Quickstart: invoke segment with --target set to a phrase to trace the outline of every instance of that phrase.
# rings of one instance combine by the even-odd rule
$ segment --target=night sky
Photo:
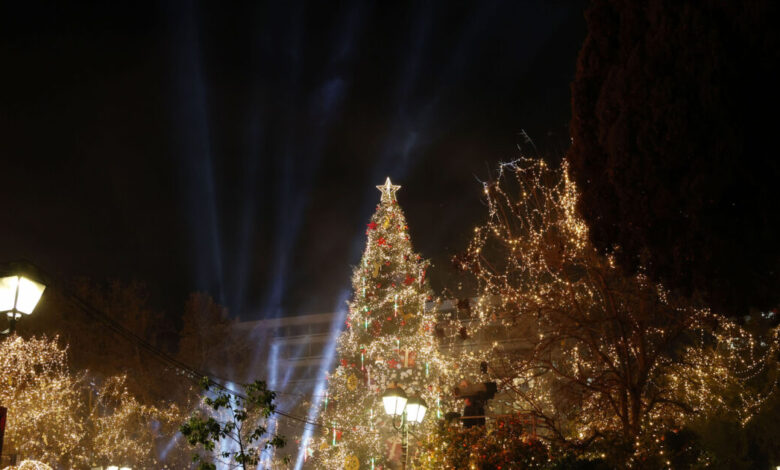
[[[175,314],[189,291],[206,290],[242,319],[332,311],[343,301],[351,270],[363,251],[365,226],[380,196],[375,187],[388,176],[403,187],[397,196],[407,216],[415,249],[434,262],[433,288],[453,287],[449,257],[465,248],[472,227],[485,216],[478,179],[487,179],[499,163],[525,154],[559,158],[569,145],[570,85],[577,55],[585,35],[584,2],[545,1],[467,2],[324,2],[233,5],[224,3],[151,3],[110,1],[87,6],[2,2],[0,9],[0,176],[0,261],[25,258],[63,278],[145,280],[157,305]],[[524,141],[523,130],[534,140],[534,146]]]

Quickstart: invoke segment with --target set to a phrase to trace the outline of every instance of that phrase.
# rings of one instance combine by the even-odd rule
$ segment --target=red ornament
[[[346,359],[341,359],[341,361],[340,362],[342,367],[346,367],[347,365],[348,364]]]
[[[391,262],[390,264],[390,261],[386,261],[385,264],[386,266],[390,266]]]
[[[407,275],[404,281],[404,284],[407,285],[411,285],[415,280],[415,278],[410,276],[411,275]]]
[[[376,287],[379,288],[381,288],[381,283],[377,283]]]
[[[373,221],[368,224],[367,223],[367,227],[371,230],[376,230],[377,226],[377,224]]]
[[[380,237],[377,241],[377,244],[381,246],[385,245],[386,243],[386,239],[384,237]]]

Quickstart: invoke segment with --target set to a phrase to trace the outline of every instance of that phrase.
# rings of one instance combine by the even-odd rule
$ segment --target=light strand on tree
[[[435,323],[434,312],[425,308],[425,303],[432,300],[432,292],[424,275],[427,262],[413,252],[404,215],[394,197],[400,187],[392,184],[389,179],[380,187],[381,199],[366,229],[367,240],[363,258],[353,274],[353,296],[350,302],[346,331],[338,338],[337,347],[339,362],[327,381],[331,403],[322,410],[322,417],[345,431],[327,441],[321,440],[315,457],[319,468],[340,468],[355,464],[362,468],[387,467],[395,431],[383,408],[381,394],[392,384],[398,384],[409,396],[418,395],[428,403],[439,403],[447,372],[454,369],[449,358],[441,355],[432,327]],[[433,419],[423,421],[421,432],[433,430]]]
[[[588,229],[576,210],[579,193],[569,176],[566,161],[560,169],[551,169],[541,160],[522,159],[501,166],[498,181],[484,184],[489,213],[487,223],[476,228],[467,254],[459,259],[460,266],[474,274],[480,283],[481,298],[475,303],[475,314],[468,325],[473,330],[488,330],[497,326],[513,331],[524,328],[529,340],[524,353],[495,342],[492,368],[523,408],[541,418],[556,431],[551,437],[560,441],[586,440],[603,432],[621,432],[629,436],[660,432],[669,422],[683,423],[691,417],[707,413],[732,412],[745,423],[775,390],[778,377],[778,329],[771,330],[767,341],[758,341],[745,328],[704,308],[698,307],[649,282],[642,274],[628,278],[616,268],[610,256],[598,253],[589,242]],[[764,393],[757,393],[748,386],[762,377],[770,385]]]

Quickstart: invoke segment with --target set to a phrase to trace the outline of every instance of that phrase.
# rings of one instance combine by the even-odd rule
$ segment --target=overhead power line
[[[32,266],[42,275],[49,287],[53,288],[61,293],[77,307],[91,318],[97,320],[103,325],[115,333],[145,350],[158,360],[184,373],[185,377],[197,383],[204,377],[208,379],[210,383],[226,393],[245,400],[246,396],[240,392],[229,387],[225,384],[231,381],[210,372],[197,369],[163,351],[123,325],[104,311],[96,307],[78,295],[73,293],[62,287],[57,278],[33,265]],[[297,416],[287,411],[277,408],[274,413],[286,418],[309,425],[332,428],[322,423],[310,420],[304,417]],[[274,391],[274,393],[292,395],[285,392]]]

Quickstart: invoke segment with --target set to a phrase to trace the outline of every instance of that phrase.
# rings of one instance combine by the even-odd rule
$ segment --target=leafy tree
[[[675,0],[628,1],[594,0],[587,13],[588,34],[580,52],[572,93],[571,149],[568,154],[573,176],[582,191],[579,208],[590,227],[591,240],[601,252],[614,252],[618,265],[635,274],[639,268],[651,279],[686,294],[697,294],[714,309],[729,314],[746,314],[749,307],[770,308],[780,304],[780,244],[776,243],[780,222],[780,200],[776,193],[780,164],[775,136],[780,95],[777,79],[780,74],[780,30],[776,26],[780,17],[778,3],[772,0],[748,0],[680,2]]]
[[[197,462],[200,470],[216,470],[215,460],[238,465],[245,470],[256,467],[261,461],[263,452],[282,448],[285,444],[284,437],[277,435],[267,437],[266,421],[274,412],[276,407],[273,402],[276,394],[266,388],[265,382],[257,381],[244,386],[245,396],[229,392],[219,388],[215,389],[212,380],[204,378],[201,385],[206,393],[213,392],[214,398],[207,396],[203,400],[210,413],[191,416],[179,429],[191,446],[202,448],[208,454],[196,453],[193,457],[193,461]]]
[[[179,360],[202,371],[207,372],[225,371],[229,377],[245,377],[244,372],[248,365],[246,358],[250,357],[249,353],[251,349],[247,340],[247,335],[236,328],[236,320],[229,318],[226,308],[218,304],[206,293],[191,293],[185,305],[177,356]],[[229,364],[229,370],[225,370]]]
[[[127,377],[125,384],[131,394],[144,405],[157,406],[164,402],[175,402],[186,408],[191,384],[172,367],[156,358],[138,344],[118,334],[76,302],[74,295],[120,324],[151,345],[164,351],[174,352],[175,343],[171,338],[175,330],[171,324],[169,316],[152,306],[148,289],[144,283],[115,281],[99,283],[84,279],[74,281],[47,289],[34,315],[19,324],[18,332],[23,335],[56,333],[63,343],[71,345],[68,356],[68,364],[72,370],[89,370],[91,378],[100,383],[113,376],[123,375]]]

